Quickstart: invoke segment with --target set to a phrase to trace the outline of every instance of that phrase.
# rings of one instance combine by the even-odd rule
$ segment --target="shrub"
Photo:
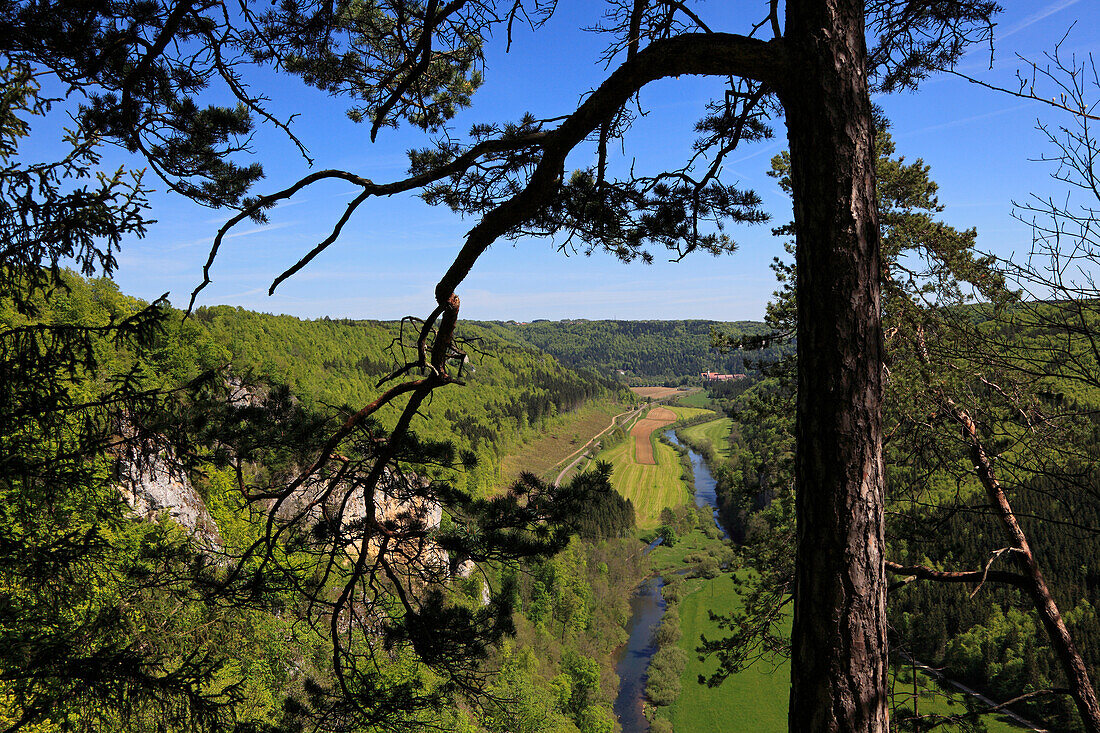
[[[676,610],[673,608],[667,611],[660,625],[657,629],[654,636],[656,644],[660,647],[668,646],[674,644],[682,638],[682,632],[680,626],[680,619]]]
[[[676,530],[671,525],[665,524],[658,528],[658,536],[663,537],[663,544],[668,547],[674,546],[678,540],[678,536]]]
[[[704,556],[693,572],[694,577],[700,577],[709,579],[717,577],[720,573],[719,561],[714,556]]]
[[[651,673],[654,668],[678,680],[686,667],[688,659],[686,651],[677,646],[666,646],[659,649],[655,654],[651,663]]]
[[[650,727],[650,733],[674,733],[674,730],[671,721],[663,718],[659,718],[652,721]]]
[[[668,604],[675,604],[679,602],[685,594],[685,581],[684,576],[677,573],[673,573],[664,577],[665,583],[662,593],[665,599]]]
[[[682,690],[679,678],[657,670],[650,673],[646,688],[646,696],[654,705],[665,706],[672,704],[679,696]]]
[[[614,716],[610,710],[603,706],[597,705],[589,705],[582,713],[578,722],[578,727],[582,733],[613,733],[615,726],[615,720]]]

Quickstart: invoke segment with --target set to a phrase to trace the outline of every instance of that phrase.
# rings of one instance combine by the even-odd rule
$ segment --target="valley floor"
[[[642,431],[622,437],[622,441],[602,451],[597,458],[613,465],[612,483],[620,493],[634,503],[638,528],[643,529],[656,528],[662,510],[691,502],[691,490],[684,480],[680,456],[673,447],[659,440],[658,434]],[[648,414],[670,412],[677,421],[696,417],[711,411],[697,408],[671,407],[654,407]],[[647,462],[651,451],[654,463]],[[675,424],[667,421],[664,427]]]
[[[781,733],[787,730],[790,660],[777,653],[766,653],[746,670],[731,676],[717,688],[698,684],[699,676],[708,677],[717,669],[717,660],[710,658],[700,661],[696,650],[702,637],[716,640],[730,633],[709,617],[711,613],[728,614],[742,610],[742,598],[737,582],[747,578],[747,571],[739,571],[732,576],[724,573],[712,578],[694,578],[686,580],[685,593],[677,605],[682,635],[677,645],[686,653],[688,661],[681,678],[682,692],[677,700],[656,714],[671,721],[674,730],[697,733]],[[726,542],[707,536],[697,529],[671,547],[658,547],[650,555],[652,570],[666,576],[689,567],[694,556],[720,552]],[[945,689],[918,669],[917,674],[917,711],[923,715],[955,716],[974,708],[974,699],[953,689]],[[682,429],[698,445],[710,444],[721,459],[733,421],[727,418],[720,418]],[[912,708],[912,668],[899,666],[892,669],[891,684],[896,704]],[[987,733],[1010,733],[1025,730],[1006,717],[986,715],[981,719]],[[787,636],[790,632],[790,620],[788,616],[781,631]],[[938,730],[950,731],[958,728],[947,724]]]
[[[607,429],[614,417],[631,409],[632,405],[608,401],[598,401],[560,418],[558,424],[554,425],[535,440],[525,443],[516,453],[503,458],[501,470],[501,486],[511,484],[522,472],[528,472],[552,481],[555,468],[563,464],[569,457],[585,447],[593,437]]]
[[[696,649],[702,636],[714,640],[728,634],[710,616],[711,612],[727,614],[741,610],[741,596],[734,579],[746,579],[746,570],[733,575],[721,574],[714,578],[693,578],[686,581],[685,594],[677,605],[683,635],[677,644],[686,653],[688,662],[681,678],[682,692],[676,701],[657,715],[670,720],[674,730],[695,733],[782,733],[787,730],[787,710],[789,694],[789,659],[776,653],[766,653],[747,669],[730,677],[717,688],[698,684],[699,675],[707,677],[717,669],[717,660],[710,658],[700,662]],[[690,566],[689,556],[705,553],[724,543],[695,530],[671,548],[658,547],[650,554],[652,569],[667,576]],[[942,688],[918,670],[919,713],[947,716],[965,714],[973,700],[959,692]],[[891,680],[897,704],[911,706],[911,668],[893,667]],[[988,733],[1017,733],[1025,729],[1004,718],[986,715],[981,719]],[[790,634],[789,616],[782,631]],[[950,725],[937,729],[945,731],[958,730]]]
[[[701,637],[719,638],[726,633],[709,613],[731,613],[741,609],[741,596],[735,578],[745,578],[743,570],[734,577],[724,573],[712,578],[688,578],[678,605],[682,636],[677,644],[689,659],[681,677],[681,694],[669,707],[656,709],[656,716],[670,722],[674,730],[695,733],[765,733],[786,731],[789,690],[789,660],[776,653],[764,654],[756,663],[714,688],[698,684],[699,676],[710,676],[718,666],[713,658],[700,661],[696,650]],[[594,457],[613,464],[612,484],[635,505],[638,528],[647,535],[660,523],[661,511],[691,502],[691,489],[683,477],[680,456],[673,447],[657,439],[664,426],[659,426],[654,437],[631,435],[632,428],[652,410],[633,410],[629,404],[597,403],[562,418],[560,423],[504,460],[502,473],[510,480],[527,470],[551,481],[579,457],[583,457],[568,475],[592,465],[584,450],[595,438],[611,444]],[[670,547],[659,546],[650,555],[650,570],[666,575],[690,568],[700,555],[725,553],[725,542],[696,529]],[[960,693],[945,690],[918,671],[919,713],[949,716],[967,712],[969,699]],[[727,458],[726,445],[733,420],[718,418],[682,429],[695,445],[711,445],[720,460]],[[911,668],[894,668],[892,683],[900,704],[910,704]],[[1003,719],[986,716],[982,720],[989,733],[1008,733],[1022,729]],[[699,417],[710,410],[677,405],[652,409],[671,410],[677,421]],[[639,460],[639,440],[653,449],[654,464]]]

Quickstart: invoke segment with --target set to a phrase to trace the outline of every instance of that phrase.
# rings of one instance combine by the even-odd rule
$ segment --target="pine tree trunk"
[[[856,0],[788,0],[786,38],[796,76],[781,94],[787,118],[797,242],[798,327],[797,484],[797,568],[792,646],[792,682],[789,723],[791,732],[846,731],[884,731],[888,730],[886,607],[886,587],[883,551],[884,498],[881,415],[882,337],[879,286],[879,237],[875,200],[873,123],[866,73],[863,3]]]

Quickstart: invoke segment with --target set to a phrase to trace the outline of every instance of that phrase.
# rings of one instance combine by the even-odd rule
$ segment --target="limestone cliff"
[[[168,449],[145,449],[131,444],[119,458],[119,489],[136,516],[151,521],[165,515],[191,533],[205,548],[213,549],[223,544],[217,527],[202,498],[198,495],[186,474],[173,465]]]
[[[442,505],[422,495],[423,485],[412,485],[422,480],[416,477],[396,477],[387,473],[383,488],[379,489],[375,503],[375,518],[377,522],[407,539],[390,545],[389,554],[396,571],[404,575],[426,581],[439,581],[450,576],[450,558],[430,537],[440,524],[442,517]],[[302,488],[280,507],[278,514],[283,521],[314,522],[322,519],[339,522],[352,537],[359,533],[356,527],[365,518],[367,510],[361,487],[344,483],[332,487],[324,480]],[[372,541],[369,552],[377,552],[377,541]],[[358,543],[352,545],[358,550]]]

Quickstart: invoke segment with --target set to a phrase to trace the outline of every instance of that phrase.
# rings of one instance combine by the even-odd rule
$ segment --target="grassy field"
[[[702,633],[709,638],[719,638],[723,633],[709,617],[709,611],[724,612],[740,607],[740,600],[730,577],[723,575],[713,579],[688,581],[692,590],[680,603],[682,638],[679,644],[688,654],[689,661],[682,678],[682,695],[667,711],[675,730],[697,733],[784,733],[787,729],[787,709],[789,697],[789,661],[778,656],[758,662],[748,669],[729,678],[717,689],[697,684],[698,675],[710,675],[718,666],[715,660],[699,661],[694,650]],[[966,711],[962,693],[940,691],[921,673],[920,712],[953,715]],[[1022,729],[992,715],[982,719],[989,733],[1020,733]],[[908,685],[898,681],[894,692],[903,692]],[[903,670],[900,677],[908,680],[908,670]],[[938,730],[953,731],[956,727],[946,726]],[[661,563],[674,560],[670,553]]]
[[[685,392],[673,387],[630,387],[631,391],[640,398],[662,399],[685,393]]]
[[[947,691],[941,688],[926,674],[918,670],[918,711],[919,715],[934,714],[946,716],[959,715],[968,711],[966,702],[969,697],[955,690]],[[911,695],[911,669],[891,667],[891,681],[894,687],[895,705],[903,705],[912,708]],[[988,733],[1021,733],[1030,729],[1017,725],[1005,718],[987,714],[981,720]],[[949,732],[958,730],[957,726],[946,725],[936,729]],[[910,693],[907,697],[897,697],[906,695]]]
[[[709,611],[727,611],[741,606],[738,595],[730,577],[723,575],[711,580],[688,581],[696,589],[681,601],[679,608],[683,635],[679,644],[688,654],[688,663],[682,679],[683,690],[681,696],[668,710],[676,731],[740,733],[779,733],[787,730],[787,709],[789,693],[789,663],[779,657],[759,662],[743,672],[730,678],[718,689],[699,685],[696,680],[700,674],[709,675],[717,668],[717,661],[709,660],[700,663],[694,650],[702,633],[713,639],[723,634],[709,617]]]
[[[720,418],[715,420],[684,428],[682,431],[688,439],[697,444],[708,444],[715,448],[719,456],[724,459],[729,457],[728,438],[733,421],[729,418]]]
[[[715,546],[715,540],[707,537],[697,529],[684,536],[679,538],[672,548],[664,544],[656,546],[648,555],[651,569],[657,573],[663,574],[680,570],[689,567],[685,562],[685,558],[689,555],[699,552],[705,553]],[[642,539],[649,539],[648,535]]]
[[[616,404],[604,404],[586,407],[565,416],[562,421],[535,440],[525,444],[518,452],[502,459],[502,485],[510,485],[524,470],[543,477],[551,473],[557,474],[552,469],[565,458],[582,447],[596,434],[608,426],[612,417],[629,408]]]
[[[638,526],[643,529],[657,526],[659,514],[663,508],[678,506],[690,500],[690,493],[681,478],[681,468],[678,454],[671,446],[658,442],[655,447],[656,466],[637,463],[634,439],[629,439],[607,450],[601,452],[598,458],[613,464],[612,483],[619,492],[633,502]]]
[[[705,414],[715,414],[712,410],[694,407],[687,407],[676,405],[672,405],[667,408],[676,413],[678,420],[688,419]]]
[[[707,395],[705,391],[698,391],[687,394],[678,400],[678,404],[688,407],[703,408],[707,408],[710,403],[710,399]]]
[[[635,441],[631,439],[600,453],[598,459],[612,463],[614,467],[612,482],[618,491],[634,503],[638,527],[644,529],[657,526],[659,514],[663,508],[679,506],[691,500],[691,495],[681,478],[681,468],[678,455],[673,448],[654,439],[653,443],[656,465],[639,464]],[[667,407],[675,414],[677,421],[713,412],[704,409],[678,406]]]
[[[654,432],[659,433],[678,418],[675,412],[663,407],[657,407],[648,411],[644,419],[637,421],[631,429],[630,434],[634,442],[634,460],[641,464],[655,465],[655,451],[656,441],[650,439]]]

